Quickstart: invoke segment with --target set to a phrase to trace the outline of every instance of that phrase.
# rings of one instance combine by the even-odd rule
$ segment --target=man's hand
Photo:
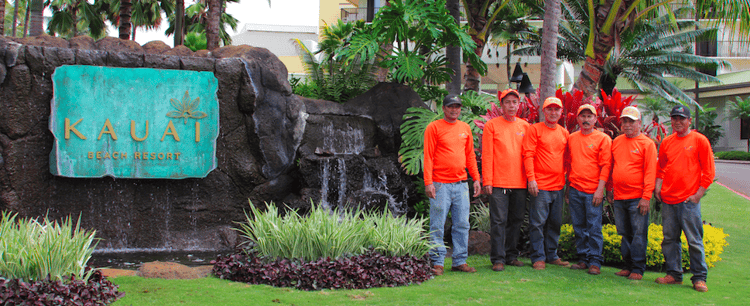
[[[638,204],[638,208],[641,214],[645,216],[649,211],[650,209],[650,200],[642,199],[641,198]]]
[[[529,192],[532,196],[538,196],[539,191],[538,186],[536,181],[534,180],[535,181],[530,181],[528,182],[528,186],[527,188]]]
[[[663,181],[663,179],[659,178],[657,178],[655,182],[654,196],[656,197],[657,201],[662,202],[660,195],[661,190]]]
[[[434,185],[435,184],[425,185],[425,191],[426,195],[430,198],[435,199],[436,193]]]
[[[488,186],[483,186],[483,190],[484,194],[491,195],[492,193],[493,187],[490,185],[486,185]]]
[[[473,183],[473,187],[474,191],[473,197],[477,197],[481,194],[482,188],[481,184],[479,180],[475,180]]]
[[[597,207],[601,205],[604,197],[604,190],[603,186],[600,186],[600,188],[597,188],[593,196],[593,200],[592,203],[594,207]]]
[[[698,191],[693,195],[689,197],[688,197],[687,201],[689,201],[693,203],[698,203],[703,196],[704,196],[706,189],[702,187],[699,187]]]

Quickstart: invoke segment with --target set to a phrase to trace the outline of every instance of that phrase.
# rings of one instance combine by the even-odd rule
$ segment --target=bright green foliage
[[[714,267],[715,262],[720,261],[720,256],[724,250],[724,246],[729,245],[726,241],[727,234],[720,228],[716,228],[708,224],[703,224],[704,233],[703,238],[704,248],[706,256],[706,263],[708,267]],[[617,234],[616,226],[613,224],[605,224],[602,228],[604,243],[602,255],[606,264],[623,264],[622,256],[620,252],[621,241],[622,237]],[[650,224],[648,232],[648,244],[646,257],[647,261],[646,265],[650,268],[661,268],[665,261],[662,251],[661,246],[663,238],[662,226],[657,224]],[[566,224],[561,227],[561,233],[559,243],[560,252],[568,257],[575,257],[575,240],[572,225]],[[682,245],[682,264],[684,268],[689,268],[689,256],[688,247],[684,233],[681,235]]]
[[[750,152],[736,151],[723,151],[721,152],[715,152],[715,154],[718,159],[729,160],[739,160],[750,161]]]
[[[189,32],[185,37],[184,45],[193,51],[203,50],[207,49],[207,40],[205,32],[198,33],[194,32]]]
[[[715,107],[709,107],[704,105],[703,107],[698,109],[697,130],[707,138],[712,146],[715,146],[719,139],[724,135],[724,131],[723,127],[715,122],[718,115]]]
[[[295,211],[289,211],[282,218],[275,205],[267,205],[267,211],[261,212],[250,202],[252,217],[246,215],[247,222],[239,223],[238,231],[253,244],[253,248],[263,256],[275,258],[302,259],[308,261],[329,257],[334,258],[363,254],[369,247],[389,256],[402,256],[407,254],[419,257],[424,256],[432,246],[428,234],[422,230],[426,219],[420,218],[408,220],[405,216],[394,217],[388,212],[380,215],[358,212],[340,211],[336,209],[329,211],[320,206],[314,205],[307,216],[301,216]]]
[[[463,50],[464,58],[468,61],[482,74],[486,72],[486,66],[474,52],[475,44],[465,29],[459,28],[452,16],[447,12],[445,0],[393,0],[379,10],[372,23],[363,29],[358,29],[346,43],[339,55],[346,62],[352,61],[375,62],[380,66],[389,70],[391,79],[396,82],[409,85],[419,93],[423,100],[436,100],[446,92],[437,86],[450,81],[452,70],[446,67],[446,61],[443,49],[448,45],[458,46]]]
[[[488,206],[483,203],[480,205],[474,205],[474,211],[470,213],[470,217],[471,225],[472,229],[475,229],[486,233],[490,233],[491,224],[490,223],[490,214]]]
[[[17,215],[4,211],[0,217],[0,272],[0,276],[7,279],[20,279],[25,281],[42,280],[48,277],[54,280],[63,280],[72,274],[77,279],[88,280],[93,270],[86,273],[84,269],[96,246],[95,231],[89,231],[80,228],[80,220],[74,225],[71,218],[66,218],[59,223],[46,218],[40,222],[35,219],[16,219]]]
[[[417,175],[422,171],[424,158],[424,135],[426,128],[430,123],[443,117],[443,111],[434,112],[425,108],[413,108],[408,108],[403,117],[404,120],[400,128],[401,130],[402,142],[399,151],[400,161],[406,173],[412,175]]]
[[[103,1],[96,1],[92,3],[82,0],[53,0],[48,2],[53,15],[50,20],[47,28],[50,35],[60,34],[65,37],[70,38],[78,35],[82,33],[84,29],[94,38],[99,38],[106,35],[106,31],[104,21],[104,14],[102,14],[102,8]]]
[[[376,80],[374,75],[376,67],[370,62],[364,62],[359,60],[349,61],[336,60],[338,51],[357,29],[362,29],[366,26],[364,22],[348,23],[339,20],[336,25],[323,27],[319,49],[315,52],[307,48],[299,39],[294,39],[301,53],[301,57],[309,78],[303,83],[296,81],[293,87],[294,93],[306,97],[343,103],[363,93],[376,84]],[[321,55],[321,59],[317,59],[316,55]]]
[[[206,2],[200,1],[199,2],[191,5],[185,8],[185,15],[184,19],[185,25],[184,29],[186,33],[192,32],[205,34],[205,30],[208,20],[207,16],[208,12]],[[222,12],[220,17],[219,36],[225,46],[231,45],[232,41],[230,34],[226,30],[227,26],[233,30],[237,29],[238,20],[231,15],[225,12]],[[168,17],[169,26],[165,32],[168,36],[173,34],[175,30],[175,14],[173,14]],[[228,0],[225,2],[237,2],[240,0]]]

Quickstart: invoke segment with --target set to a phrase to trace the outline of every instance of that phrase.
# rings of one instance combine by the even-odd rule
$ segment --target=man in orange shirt
[[[530,242],[532,249],[531,259],[534,269],[541,270],[545,269],[545,260],[550,263],[561,266],[569,266],[568,262],[562,261],[557,254],[557,250],[562,220],[563,198],[563,188],[565,184],[564,157],[567,146],[569,133],[557,123],[562,115],[562,103],[559,98],[551,97],[545,100],[543,107],[545,121],[530,126],[523,142],[524,163],[528,184],[528,190],[531,196],[530,203]]]
[[[667,205],[662,205],[663,237],[662,248],[666,264],[667,276],[655,279],[658,284],[682,284],[682,250],[680,236],[684,232],[689,247],[690,269],[693,275],[691,279],[695,291],[704,292],[708,290],[706,283],[707,271],[703,241],[703,228],[700,209],[700,200],[713,181],[715,174],[713,153],[709,142],[704,135],[690,129],[691,120],[689,108],[679,105],[673,108],[670,114],[674,133],[665,138],[659,149],[658,168],[655,191],[658,198]]]
[[[639,110],[633,106],[629,106],[623,109],[620,117],[623,134],[614,139],[612,147],[613,167],[611,179],[613,190],[607,194],[609,202],[613,203],[617,233],[622,236],[621,245],[621,252],[625,266],[622,270],[614,274],[633,280],[641,280],[646,267],[646,258],[648,242],[648,235],[650,200],[652,196],[656,179],[657,151],[655,143],[648,137],[641,133],[641,118]]]
[[[602,205],[606,183],[610,174],[611,160],[611,138],[607,135],[594,128],[597,121],[597,111],[591,104],[583,104],[578,108],[577,119],[580,130],[575,132],[570,135],[568,144],[570,160],[567,164],[569,185],[566,192],[566,202],[568,202],[575,235],[575,244],[579,262],[570,267],[575,270],[588,268],[588,273],[594,275],[600,274],[600,268],[603,260],[602,251],[603,246],[602,223]]]
[[[529,124],[524,120],[516,117],[520,101],[520,95],[516,90],[508,89],[499,94],[503,116],[492,119],[484,125],[482,140],[482,154],[483,192],[491,196],[489,205],[491,245],[490,256],[493,271],[503,271],[506,263],[516,266],[524,266],[517,258],[519,253],[517,246],[525,211],[527,181],[523,166],[522,145],[523,138],[527,131]]]
[[[424,173],[425,191],[430,200],[430,233],[432,242],[437,246],[430,251],[434,274],[443,275],[443,267],[446,250],[443,242],[445,221],[449,212],[452,214],[452,226],[451,230],[453,246],[452,271],[471,272],[477,271],[466,264],[468,253],[469,212],[470,208],[466,168],[473,178],[474,197],[478,196],[481,191],[480,179],[474,150],[473,135],[468,124],[458,120],[462,105],[460,99],[454,95],[449,95],[444,99],[442,108],[444,113],[444,118],[430,123],[425,130],[424,143]]]

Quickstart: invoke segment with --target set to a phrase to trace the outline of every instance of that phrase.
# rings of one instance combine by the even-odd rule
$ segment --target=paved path
[[[717,181],[730,188],[746,196],[750,196],[750,163],[734,163],[717,160],[715,161],[716,169],[716,177]]]

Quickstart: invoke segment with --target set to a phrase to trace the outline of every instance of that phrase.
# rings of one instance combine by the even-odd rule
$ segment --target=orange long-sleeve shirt
[[[523,146],[524,164],[528,182],[536,181],[537,185],[540,190],[554,191],[563,189],[565,182],[564,157],[568,141],[569,132],[561,126],[556,124],[554,128],[547,127],[543,121],[530,126],[528,132],[523,141]]]
[[[659,154],[657,177],[663,179],[660,196],[663,202],[669,204],[677,204],[683,202],[698,191],[699,187],[708,188],[713,181],[715,174],[715,167],[713,153],[709,142],[705,136],[694,130],[684,137],[680,137],[675,133],[665,138],[660,147]]]
[[[424,181],[426,186],[434,182],[447,183],[452,183],[467,179],[466,168],[474,181],[480,180],[474,149],[473,138],[469,125],[461,121],[457,121],[453,123],[449,123],[442,118],[429,124],[425,130],[424,143]]]
[[[528,129],[529,125],[526,121],[519,118],[512,122],[508,121],[503,117],[499,117],[491,120],[486,123],[483,130],[482,143],[482,166],[483,186],[490,186],[502,188],[513,188],[515,189],[527,187],[526,175],[523,164],[522,145],[523,139]]]
[[[657,162],[657,150],[654,142],[649,138],[643,134],[633,138],[629,138],[624,134],[619,136],[613,141],[612,148],[613,165],[612,170],[612,177],[614,196],[614,200],[628,200],[641,198],[647,200],[651,199],[655,185]]]
[[[568,176],[571,186],[582,192],[589,194],[595,193],[600,181],[607,181],[610,173],[611,165],[611,146],[612,142],[609,136],[597,130],[593,130],[589,135],[585,135],[579,131],[572,133],[569,138],[568,149],[571,162],[565,165],[568,171]]]

